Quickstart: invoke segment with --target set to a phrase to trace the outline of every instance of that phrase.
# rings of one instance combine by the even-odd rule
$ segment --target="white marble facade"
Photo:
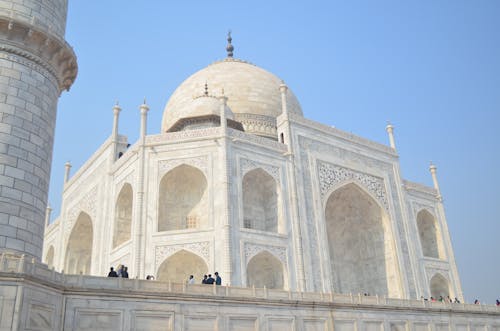
[[[246,287],[261,287],[310,292],[359,293],[406,299],[435,296],[463,298],[437,180],[434,188],[406,181],[400,177],[398,154],[391,139],[392,148],[304,118],[298,99],[276,76],[252,64],[229,56],[195,73],[179,86],[167,103],[160,134],[146,135],[145,128],[148,106],[141,105],[142,122],[140,139],[129,146],[126,137],[118,134],[119,106],[114,107],[114,132],[72,177],[67,170],[60,215],[45,231],[43,260],[58,271],[73,274],[106,275],[110,266],[128,265],[130,276],[142,279],[151,274],[164,281],[184,282],[191,273],[199,282],[203,274],[220,272],[224,284]]]
[[[390,148],[305,118],[297,98],[276,76],[250,63],[233,58],[233,45],[227,45],[228,57],[195,73],[179,86],[167,103],[159,135],[146,135],[147,105],[141,105],[140,139],[134,143],[118,133],[120,107],[113,107],[113,133],[73,176],[67,163],[60,216],[49,225],[50,209],[45,210],[58,94],[72,85],[77,73],[76,55],[64,39],[67,0],[1,0],[0,5],[0,237],[0,330],[360,330],[421,331],[425,330],[500,331],[500,308],[492,306],[419,300],[421,296],[463,298],[434,166],[429,167],[435,187],[428,187],[401,179],[392,126],[388,125]],[[194,274],[198,283],[202,275],[219,271],[226,286],[186,285],[187,275]],[[104,277],[112,265],[127,264],[131,279]],[[155,275],[160,281],[144,281],[145,275]]]

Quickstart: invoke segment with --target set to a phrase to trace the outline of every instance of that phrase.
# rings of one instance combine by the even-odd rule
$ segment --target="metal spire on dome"
[[[231,32],[229,29],[227,38],[228,44],[226,48],[227,54],[228,59],[229,58],[233,58],[233,54],[234,48],[232,44],[231,45],[232,40],[231,36]]]

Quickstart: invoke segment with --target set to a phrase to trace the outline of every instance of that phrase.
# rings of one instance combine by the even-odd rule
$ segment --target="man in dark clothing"
[[[218,273],[219,272],[215,272],[215,277],[216,275],[215,281],[216,285],[221,285],[221,278]]]
[[[122,278],[129,278],[128,271],[128,267],[124,266],[123,269],[122,274]]]
[[[207,284],[207,275],[204,275],[204,277],[202,281],[202,284]]]
[[[108,272],[108,277],[118,277],[117,273],[115,272],[113,267],[111,267],[110,270],[109,274]]]
[[[209,273],[208,278],[206,282],[206,284],[213,285],[215,281],[215,279],[211,277],[213,276],[210,274]]]

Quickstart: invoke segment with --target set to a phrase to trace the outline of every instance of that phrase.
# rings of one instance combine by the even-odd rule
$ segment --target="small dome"
[[[193,96],[198,95],[207,82],[211,91],[219,91],[224,90],[224,95],[228,97],[227,103],[234,114],[234,119],[242,123],[246,131],[265,136],[275,137],[276,118],[282,111],[279,87],[282,82],[279,78],[265,70],[247,62],[231,58],[214,63],[197,72],[184,81],[175,91],[170,98],[164,110],[162,124],[162,131],[166,132],[180,119],[193,116]],[[288,89],[287,98],[287,107],[291,113],[302,115],[300,104],[294,94]],[[252,124],[246,128],[245,120]]]
[[[203,95],[193,99],[190,105],[186,109],[186,114],[182,117],[196,117],[210,115],[215,115],[220,116],[220,108],[221,106],[220,101],[217,97],[208,95]],[[225,111],[227,119],[233,119],[233,115],[231,110],[227,105]]]

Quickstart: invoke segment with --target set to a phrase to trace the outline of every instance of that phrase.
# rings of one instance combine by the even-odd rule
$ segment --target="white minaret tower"
[[[437,192],[437,197],[441,202],[442,198],[442,197],[439,185],[437,178],[437,168],[431,161],[430,163],[429,170],[431,174],[433,182],[433,185],[435,189]]]
[[[0,3],[0,76],[3,80],[0,86],[0,122],[3,132],[0,137],[0,217],[4,220],[0,234],[0,253],[26,254],[40,260],[42,251],[48,191],[50,176],[57,104],[60,93],[69,89],[77,75],[76,55],[64,39],[67,11],[67,0],[42,0],[33,1],[11,0]],[[10,13],[4,14],[7,9]]]
[[[389,137],[390,147],[396,150],[396,148],[394,136],[394,128],[393,126],[389,121],[386,127],[386,130],[388,134]]]

